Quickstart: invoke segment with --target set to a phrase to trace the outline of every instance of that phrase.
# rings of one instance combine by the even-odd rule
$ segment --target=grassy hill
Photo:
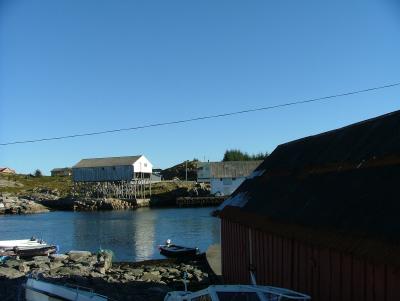
[[[72,188],[73,184],[71,177],[58,177],[44,176],[36,177],[29,175],[9,174],[11,175],[0,174],[0,193],[10,193],[15,195],[19,195],[28,194],[34,192],[45,192],[47,191],[52,192],[56,192],[61,196],[65,196],[69,194]]]
[[[42,193],[46,193],[48,192],[63,197],[70,195],[72,191],[73,183],[72,178],[67,176],[62,177],[55,176],[57,177],[48,176],[34,177],[30,175],[8,175],[0,174],[0,193],[9,193],[16,196],[25,195],[29,195],[37,192]],[[180,196],[185,195],[185,192],[191,190],[196,184],[192,182],[170,181],[164,181],[166,182],[152,183],[152,195],[156,197],[158,196],[162,198],[174,197],[175,195]]]
[[[183,162],[171,167],[163,170],[161,173],[164,180],[172,180],[176,178],[180,179],[181,180],[185,180],[185,176],[186,166],[185,162]],[[193,160],[187,162],[188,176],[188,181],[196,181],[197,179],[197,163],[198,161]]]

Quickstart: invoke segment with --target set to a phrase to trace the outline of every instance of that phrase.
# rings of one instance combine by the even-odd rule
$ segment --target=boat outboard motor
[[[166,245],[169,246],[173,243],[172,242],[171,239],[167,239],[166,241]]]

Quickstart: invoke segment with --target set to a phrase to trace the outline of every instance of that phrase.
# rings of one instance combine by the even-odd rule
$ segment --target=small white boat
[[[25,285],[25,297],[26,301],[56,301],[60,300],[83,301],[105,301],[110,300],[105,296],[99,295],[90,290],[78,286],[74,286],[60,285],[40,280],[29,278]]]
[[[212,285],[205,289],[196,292],[184,291],[174,291],[170,292],[165,296],[164,301],[199,301],[197,300],[206,301],[249,301],[247,300],[256,301],[302,301],[311,300],[310,296],[291,290],[277,287],[256,285]]]
[[[13,256],[28,257],[44,255],[48,255],[57,252],[58,247],[54,245],[49,245],[42,240],[35,239],[34,237],[30,239],[16,240],[10,240],[0,241],[0,256]]]
[[[46,243],[33,237],[29,239],[15,240],[8,240],[0,241],[0,248],[5,249],[11,249],[15,247],[26,247],[39,246],[46,245]]]

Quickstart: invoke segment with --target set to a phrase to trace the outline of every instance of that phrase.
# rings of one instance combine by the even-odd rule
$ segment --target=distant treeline
[[[222,161],[244,161],[259,160],[263,160],[270,154],[267,152],[263,153],[261,152],[257,154],[248,154],[247,152],[243,152],[237,149],[226,150]]]

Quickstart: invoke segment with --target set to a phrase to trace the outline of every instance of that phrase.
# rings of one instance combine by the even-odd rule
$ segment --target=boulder
[[[4,266],[12,268],[17,268],[22,262],[21,260],[11,259],[7,260],[4,264]]]
[[[29,272],[30,270],[30,268],[27,263],[23,262],[19,264],[18,269],[20,272],[25,274]]]
[[[129,272],[136,277],[139,277],[143,275],[144,271],[144,269],[143,269],[137,268],[139,269],[133,269]]]
[[[0,278],[2,277],[10,279],[13,279],[25,276],[25,274],[13,268],[7,267],[0,267]]]
[[[56,269],[64,265],[61,261],[52,261],[54,262],[50,262],[49,265],[50,270]]]
[[[39,272],[45,272],[50,270],[49,263],[43,262],[37,262],[32,266]]]
[[[101,251],[97,256],[98,264],[97,262],[97,267],[103,267],[105,270],[106,271],[110,269],[112,265],[112,253],[108,251]]]
[[[70,260],[73,261],[78,262],[86,260],[88,257],[92,255],[91,252],[87,251],[71,251],[67,253]]]
[[[172,274],[179,275],[180,273],[180,271],[178,269],[174,268],[168,268],[168,272]]]
[[[99,266],[97,267],[96,267],[95,271],[101,274],[105,274],[106,272],[106,271],[105,267]]]
[[[94,271],[89,274],[92,278],[102,278],[104,275],[100,273]]]
[[[130,274],[125,274],[124,273],[123,278],[129,281],[135,281],[136,279],[136,277],[129,273]]]
[[[50,262],[50,258],[46,256],[35,256],[32,258],[35,263],[48,263]]]
[[[68,256],[64,254],[52,254],[49,256],[51,260],[56,261],[63,261],[69,258],[68,257]]]
[[[147,272],[145,272],[141,278],[143,281],[152,282],[157,282],[161,280],[161,276],[159,275],[155,275],[151,273]]]

